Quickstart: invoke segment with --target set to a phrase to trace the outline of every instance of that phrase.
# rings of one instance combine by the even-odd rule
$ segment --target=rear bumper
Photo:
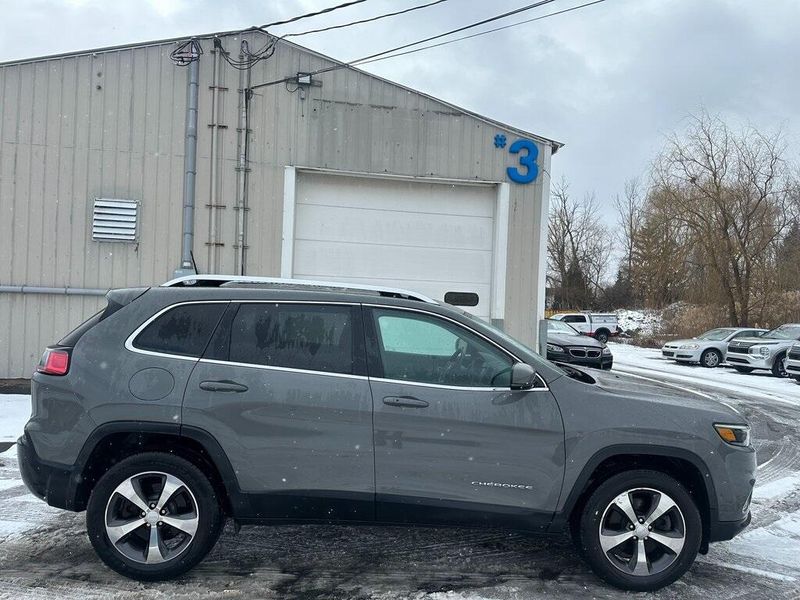
[[[39,458],[27,433],[18,439],[17,444],[18,464],[23,481],[31,493],[55,507],[75,511],[85,510],[85,506],[77,506],[75,501],[77,484],[79,479],[78,474],[74,468],[67,468],[46,463]]]

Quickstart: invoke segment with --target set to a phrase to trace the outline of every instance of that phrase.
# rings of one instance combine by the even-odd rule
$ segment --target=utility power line
[[[265,30],[270,27],[287,24],[300,20],[332,12],[344,8],[365,2],[368,0],[352,0],[347,2],[316,11],[293,17],[287,19],[266,24],[252,28],[253,29]]]
[[[348,63],[351,65],[361,65],[406,55],[438,47],[492,33],[555,16],[587,7],[604,2],[605,0],[596,0],[537,17],[514,23],[446,41],[421,47],[390,55],[368,59],[359,59]]]
[[[542,0],[529,5],[440,34],[347,62],[318,70],[307,74],[313,76],[349,67],[387,59],[418,51],[440,46],[500,30],[547,18],[600,3],[606,0],[597,0],[545,15],[467,36],[401,53],[396,52],[459,32],[492,22],[551,3],[556,0]],[[281,79],[254,85],[250,89],[265,87],[293,81],[296,77],[286,77]]]
[[[439,4],[448,0],[435,0],[431,2],[390,13],[386,13],[372,17],[346,23],[302,32],[285,34],[280,38],[294,37],[323,32],[343,28],[375,21],[390,17],[404,14]]]

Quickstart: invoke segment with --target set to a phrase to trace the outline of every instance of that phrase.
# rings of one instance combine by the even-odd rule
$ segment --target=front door
[[[381,521],[439,524],[474,524],[478,522],[529,529],[542,529],[548,525],[556,506],[564,472],[564,432],[558,406],[542,381],[540,387],[526,391],[510,391],[510,371],[515,359],[484,337],[451,320],[420,311],[373,307],[365,310],[370,377],[374,407],[376,498],[376,516]]]
[[[183,410],[183,425],[204,429],[216,438],[230,461],[255,518],[372,520],[374,516],[374,488],[371,393],[366,375],[361,312],[359,305],[280,302],[233,302],[221,322],[204,355],[195,368],[187,386]]]

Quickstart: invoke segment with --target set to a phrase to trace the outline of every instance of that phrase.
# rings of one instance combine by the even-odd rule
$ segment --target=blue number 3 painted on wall
[[[516,183],[525,184],[533,182],[538,175],[539,169],[536,161],[539,152],[537,146],[533,141],[525,139],[518,139],[509,147],[509,153],[514,154],[520,153],[520,151],[525,150],[527,154],[519,156],[519,165],[526,168],[523,173],[516,167],[507,167],[507,176]]]

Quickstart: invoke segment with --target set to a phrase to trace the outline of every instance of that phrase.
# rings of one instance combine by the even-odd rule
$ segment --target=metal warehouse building
[[[532,344],[544,306],[546,237],[550,160],[559,143],[494,121],[281,40],[272,57],[240,72],[226,63],[210,38],[201,38],[199,65],[194,208],[184,225],[185,136],[193,67],[176,66],[169,56],[186,40],[153,42],[0,64],[0,377],[29,377],[43,349],[98,309],[108,288],[157,285],[173,277],[191,249],[200,272],[337,280],[408,288],[441,299],[446,291],[476,291],[481,301],[472,311]],[[244,37],[253,48],[264,44],[264,34],[219,34],[220,45],[235,58]]]

